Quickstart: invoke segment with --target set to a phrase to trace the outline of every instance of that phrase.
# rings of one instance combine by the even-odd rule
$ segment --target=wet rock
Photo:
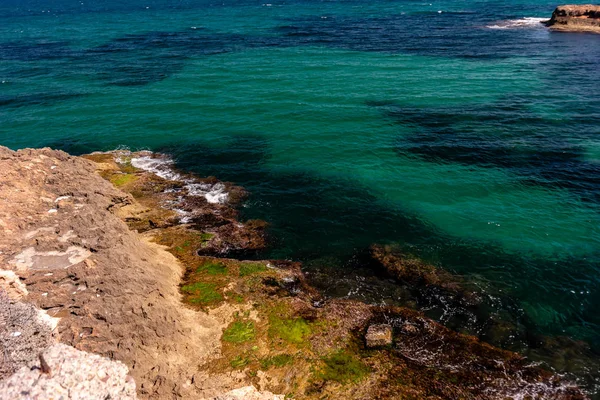
[[[402,325],[401,328],[402,333],[409,335],[415,335],[419,333],[420,332],[419,328],[415,325],[407,322]]]
[[[393,277],[404,282],[442,287],[450,291],[456,292],[461,290],[460,281],[451,274],[403,251],[400,247],[388,245],[389,246],[374,245],[370,248],[373,259],[378,263]]]
[[[369,326],[365,338],[367,347],[373,348],[374,347],[378,347],[387,346],[392,344],[392,327],[387,324],[378,324]]]
[[[591,5],[566,5],[558,6],[554,11],[551,18],[546,24],[548,26],[553,30],[560,31],[583,32],[591,32],[600,33],[600,5]]]

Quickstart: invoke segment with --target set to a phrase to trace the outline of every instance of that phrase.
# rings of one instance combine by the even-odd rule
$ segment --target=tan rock
[[[12,299],[16,300],[20,299],[28,294],[25,284],[21,282],[18,276],[14,271],[6,270],[0,270],[0,290],[4,290],[8,295]]]
[[[367,333],[365,337],[367,347],[378,347],[387,346],[392,344],[392,327],[387,324],[376,324],[368,327]]]
[[[554,11],[551,19],[546,23],[552,30],[576,32],[589,32],[600,33],[600,5],[591,5],[562,5],[557,7]]]
[[[285,395],[276,395],[270,392],[260,392],[253,386],[248,386],[233,390],[221,395],[211,398],[211,400],[283,400]]]
[[[55,344],[43,352],[42,356],[29,365],[22,368],[10,377],[0,383],[0,399],[26,399],[47,400],[54,399],[77,400],[94,400],[113,399],[132,400],[136,399],[136,388],[134,380],[128,375],[128,368],[120,362],[77,350],[63,344]]]

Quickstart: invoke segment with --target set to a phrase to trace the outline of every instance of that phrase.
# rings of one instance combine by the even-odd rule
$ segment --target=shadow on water
[[[535,39],[522,37],[511,32],[492,32],[472,24],[472,13],[467,12],[439,14],[434,12],[382,17],[335,17],[308,16],[282,20],[282,25],[274,30],[275,35],[254,35],[215,33],[203,28],[172,31],[153,31],[126,35],[115,38],[102,45],[86,49],[73,48],[67,41],[52,41],[45,38],[0,43],[0,59],[27,62],[55,61],[62,70],[92,76],[107,85],[124,86],[141,86],[160,81],[181,71],[190,58],[262,48],[284,47],[321,46],[357,51],[418,54],[430,56],[487,59],[505,58],[514,55],[511,46],[497,45],[509,40],[521,53],[524,47],[531,49],[536,48]],[[426,30],[421,29],[426,25],[431,27]]]
[[[591,140],[597,135],[600,122],[600,114],[583,120],[570,118],[552,119],[538,116],[527,108],[527,103],[512,100],[483,105],[427,107],[420,108],[400,106],[389,102],[371,102],[367,104],[378,108],[399,125],[410,128],[412,133],[397,140],[396,150],[401,156],[416,155],[433,163],[450,162],[489,168],[503,168],[515,173],[526,183],[567,189],[587,201],[600,203],[600,164],[585,160],[585,147],[572,141],[576,137],[579,142],[586,139]]]
[[[80,98],[86,96],[85,94],[77,93],[52,93],[42,92],[44,93],[30,94],[25,94],[10,96],[0,95],[0,107],[13,108],[42,105],[45,106],[53,105],[57,102],[70,100]]]

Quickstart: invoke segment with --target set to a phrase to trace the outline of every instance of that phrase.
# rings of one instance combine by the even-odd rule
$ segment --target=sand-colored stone
[[[556,31],[575,32],[587,32],[600,33],[600,5],[589,5],[562,5],[557,7],[554,11],[551,18],[547,23],[547,26]]]
[[[388,346],[392,344],[392,327],[387,324],[376,324],[369,326],[365,338],[367,347],[373,348],[376,347]]]
[[[102,400],[109,399],[132,400],[137,399],[135,382],[128,374],[128,368],[120,362],[111,360],[97,355],[77,350],[64,344],[55,344],[43,352],[42,356],[19,370],[9,378],[0,382],[0,399],[47,400],[61,399],[68,400]]]
[[[28,295],[26,299],[61,320],[56,330],[61,342],[77,348],[121,361],[128,367],[138,386],[138,393],[144,398],[170,398],[174,397],[200,398],[217,395],[241,386],[231,377],[216,378],[208,385],[199,372],[201,366],[219,353],[222,329],[231,322],[235,308],[227,305],[208,314],[189,309],[180,302],[179,286],[183,269],[177,260],[160,246],[151,243],[133,231],[116,215],[121,207],[135,203],[132,197],[120,191],[96,173],[97,166],[93,162],[49,149],[12,151],[0,146],[0,262],[13,278],[9,285],[25,293],[18,284],[19,278],[26,278]]]

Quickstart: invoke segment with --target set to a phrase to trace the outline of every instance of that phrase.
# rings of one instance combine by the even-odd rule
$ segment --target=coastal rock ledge
[[[559,31],[578,32],[589,32],[600,33],[600,5],[563,5],[557,7],[554,11],[550,20],[545,24],[553,30]]]

